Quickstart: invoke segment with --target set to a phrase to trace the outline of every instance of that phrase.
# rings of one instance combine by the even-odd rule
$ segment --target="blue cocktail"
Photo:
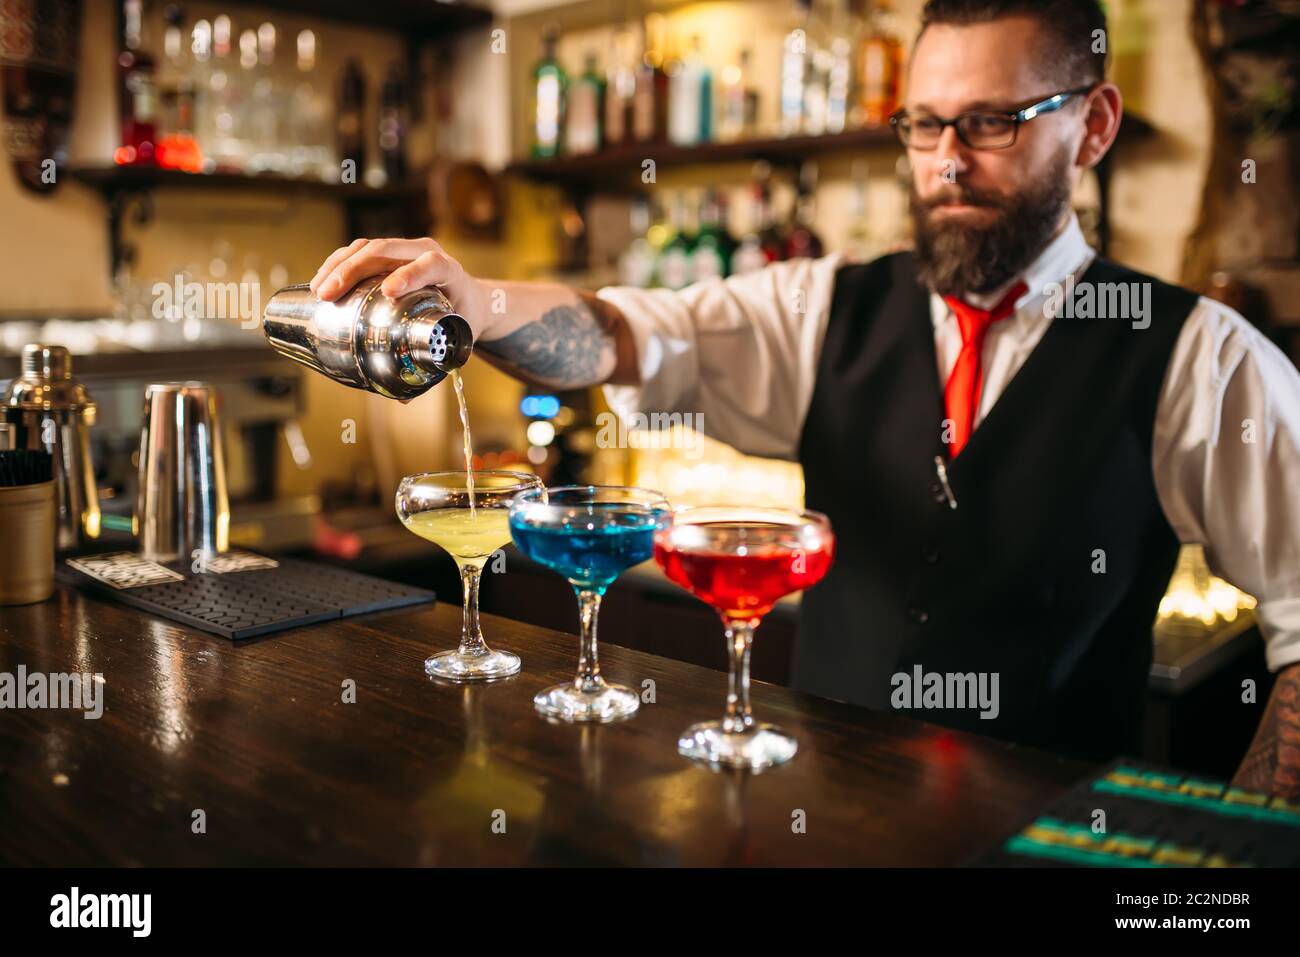
[[[514,497],[508,521],[515,544],[526,556],[560,573],[571,583],[578,597],[581,641],[578,668],[573,681],[548,688],[534,696],[534,705],[541,714],[560,720],[605,722],[632,715],[639,706],[639,696],[629,688],[607,683],[600,675],[597,651],[597,619],[601,596],[623,570],[652,557],[654,532],[670,524],[670,506],[660,493],[644,489],[607,486],[572,486],[529,490]]]

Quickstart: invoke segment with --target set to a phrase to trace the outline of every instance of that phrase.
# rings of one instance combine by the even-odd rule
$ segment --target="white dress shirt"
[[[1300,373],[1287,357],[1233,309],[1202,297],[1184,323],[1166,370],[1153,434],[1152,465],[1160,506],[1181,542],[1203,544],[1212,571],[1258,599],[1256,615],[1273,671],[1300,660]],[[746,453],[793,460],[811,400],[839,256],[778,262],[751,274],[700,282],[679,291],[608,287],[597,292],[626,315],[636,343],[641,386],[605,386],[606,400],[617,413],[693,412],[702,416],[703,432]],[[1081,274],[1096,256],[1073,218],[1022,276],[1030,291],[1017,301],[1014,315],[989,327],[982,349],[983,386],[974,426],[981,422],[1052,322],[1045,287]],[[940,295],[930,296],[940,383],[945,383],[962,345],[957,321]],[[986,309],[1000,298],[1005,289],[968,299]]]

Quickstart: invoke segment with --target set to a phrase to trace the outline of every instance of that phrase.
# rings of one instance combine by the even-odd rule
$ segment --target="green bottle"
[[[559,34],[557,26],[549,25],[543,33],[543,54],[533,71],[533,156],[539,158],[552,158],[560,154],[564,120],[567,76],[556,58]]]

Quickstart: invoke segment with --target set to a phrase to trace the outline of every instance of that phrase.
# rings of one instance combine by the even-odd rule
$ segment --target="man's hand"
[[[1300,799],[1300,662],[1286,667],[1280,671],[1256,735],[1232,782],[1234,786],[1272,793],[1291,800]]]
[[[389,272],[379,290],[390,298],[396,298],[410,291],[432,285],[438,286],[470,325],[477,340],[488,317],[482,287],[434,240],[428,237],[415,239],[386,238],[382,239],[358,239],[332,253],[320,267],[309,284],[314,294],[326,301],[335,300],[367,277]]]
[[[558,389],[584,388],[604,383],[635,384],[639,382],[635,343],[625,318],[617,308],[592,294],[555,283],[476,280],[433,239],[359,239],[329,255],[309,284],[313,293],[326,302],[336,300],[363,279],[388,272],[379,290],[391,299],[433,284],[441,288],[455,309],[469,324],[474,336],[476,353],[517,378]]]

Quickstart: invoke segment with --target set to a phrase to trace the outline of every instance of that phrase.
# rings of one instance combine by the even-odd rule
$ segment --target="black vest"
[[[839,270],[817,376],[800,446],[808,507],[828,514],[837,536],[837,558],[826,579],[803,596],[792,683],[802,691],[889,711],[906,688],[896,674],[998,675],[998,717],[982,720],[977,709],[909,709],[912,717],[1097,760],[1137,750],[1152,650],[1151,627],[1176,559],[1178,543],[1157,501],[1152,470],[1152,435],[1162,378],[1183,323],[1197,296],[1106,261],[1096,260],[1079,283],[1150,283],[1149,328],[1135,329],[1130,318],[1056,318],[955,460],[947,458],[941,428],[944,412],[928,292],[917,283],[911,254],[899,254]],[[951,509],[936,472],[935,455],[944,455],[956,509]]]

